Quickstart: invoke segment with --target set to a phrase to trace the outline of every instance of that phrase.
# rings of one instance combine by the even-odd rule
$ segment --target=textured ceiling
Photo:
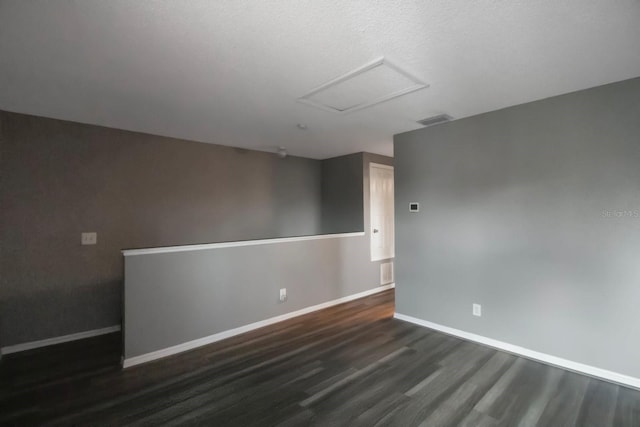
[[[273,151],[283,145],[292,154],[319,159],[359,151],[392,154],[392,134],[421,127],[414,121],[443,112],[459,118],[598,85],[640,76],[640,0],[425,0],[419,1],[269,0],[143,0],[0,0],[0,109],[226,145]],[[324,111],[300,103],[295,100],[320,85],[384,55],[426,83],[431,87],[360,111],[342,115]],[[298,129],[297,123],[308,125],[306,130]]]

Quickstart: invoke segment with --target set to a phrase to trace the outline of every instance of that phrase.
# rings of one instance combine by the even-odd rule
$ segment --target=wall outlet
[[[95,232],[85,232],[81,233],[81,244],[84,245],[96,245],[97,243],[97,233]]]
[[[480,304],[478,304],[474,303],[472,307],[472,312],[474,316],[482,317],[482,308]]]
[[[279,292],[279,301],[281,302],[285,302],[287,299],[287,289],[285,288],[281,288]]]

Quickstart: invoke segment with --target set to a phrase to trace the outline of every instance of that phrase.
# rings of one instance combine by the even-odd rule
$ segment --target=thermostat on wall
[[[419,212],[419,203],[415,202],[410,202],[409,205],[409,211],[412,212]]]

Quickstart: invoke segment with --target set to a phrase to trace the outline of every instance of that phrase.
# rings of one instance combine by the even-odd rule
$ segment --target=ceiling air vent
[[[401,96],[429,87],[426,83],[384,58],[380,58],[321,85],[299,98],[298,101],[329,112],[344,114],[364,109]]]
[[[446,114],[443,114],[431,117],[420,120],[416,123],[418,123],[426,127],[435,125],[447,122],[452,120],[453,118],[450,116]]]

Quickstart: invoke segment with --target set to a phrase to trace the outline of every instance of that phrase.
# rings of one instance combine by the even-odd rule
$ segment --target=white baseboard
[[[115,325],[109,327],[87,331],[51,338],[35,341],[13,345],[2,347],[1,352],[4,355],[38,348],[87,338],[120,331],[121,327],[120,325]]]
[[[394,313],[394,318],[422,326],[464,339],[482,344],[527,358],[572,371],[612,382],[637,389],[640,389],[640,379],[622,374],[595,367],[539,352],[515,345],[456,329],[398,313]]]
[[[215,334],[149,353],[124,359],[122,368],[126,368],[193,349],[263,327],[299,316],[364,297],[390,289],[395,287],[394,282],[386,285],[381,286],[362,292],[337,299],[267,319]]]

